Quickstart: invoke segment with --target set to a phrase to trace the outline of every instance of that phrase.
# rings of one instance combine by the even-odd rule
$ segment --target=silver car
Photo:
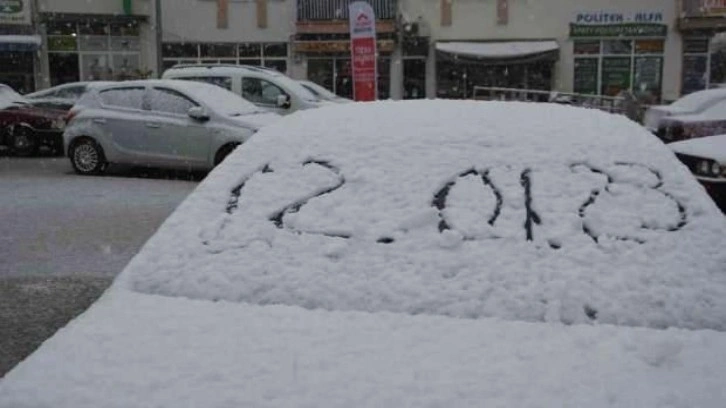
[[[188,81],[166,80],[140,80],[98,85],[92,85],[71,110],[68,115],[69,122],[63,135],[64,147],[76,172],[80,174],[100,174],[112,163],[168,168],[176,168],[194,170],[209,170],[219,163],[238,145],[250,138],[260,127],[278,120],[280,116],[260,108],[229,91],[214,85]]]

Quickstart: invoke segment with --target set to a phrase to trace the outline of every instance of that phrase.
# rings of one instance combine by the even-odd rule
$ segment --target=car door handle
[[[151,128],[160,128],[161,126],[161,124],[155,123],[145,123],[146,127]]]
[[[102,124],[107,122],[106,121],[106,120],[102,118],[95,118],[94,117],[93,122]]]

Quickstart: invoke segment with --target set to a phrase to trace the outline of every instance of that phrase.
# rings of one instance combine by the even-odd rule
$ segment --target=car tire
[[[69,155],[72,166],[75,172],[82,175],[94,175],[101,174],[107,167],[107,162],[102,148],[94,139],[87,138],[75,140],[69,149]]]
[[[222,146],[217,152],[215,156],[214,165],[215,167],[221,163],[227,156],[239,146],[239,144],[229,144]]]
[[[23,126],[14,128],[10,137],[10,142],[9,144],[14,155],[24,157],[30,156],[36,154],[38,149],[38,143],[33,130]]]

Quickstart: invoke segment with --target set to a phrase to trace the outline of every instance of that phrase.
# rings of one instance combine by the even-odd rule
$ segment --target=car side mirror
[[[206,121],[210,119],[209,115],[207,114],[203,108],[198,106],[193,106],[195,107],[191,107],[188,111],[188,116],[193,119],[199,121]]]
[[[277,107],[288,109],[291,105],[290,96],[286,95],[278,95],[276,102]]]

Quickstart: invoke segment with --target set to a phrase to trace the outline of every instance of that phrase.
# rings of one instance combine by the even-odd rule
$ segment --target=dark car
[[[679,160],[689,168],[696,178],[704,187],[709,194],[722,211],[726,214],[726,135],[718,135],[700,138],[696,140],[688,140],[670,144],[668,145],[675,153]]]
[[[65,116],[67,112],[62,106],[58,106],[41,101],[33,102],[22,100],[14,100],[4,104],[0,110],[0,146],[4,146],[14,154],[20,156],[27,156],[35,154],[42,147],[58,153],[62,152],[62,135],[65,124]]]
[[[675,115],[662,118],[655,134],[666,143],[721,134],[726,134],[726,99],[716,103],[699,113],[695,114],[687,114]]]

